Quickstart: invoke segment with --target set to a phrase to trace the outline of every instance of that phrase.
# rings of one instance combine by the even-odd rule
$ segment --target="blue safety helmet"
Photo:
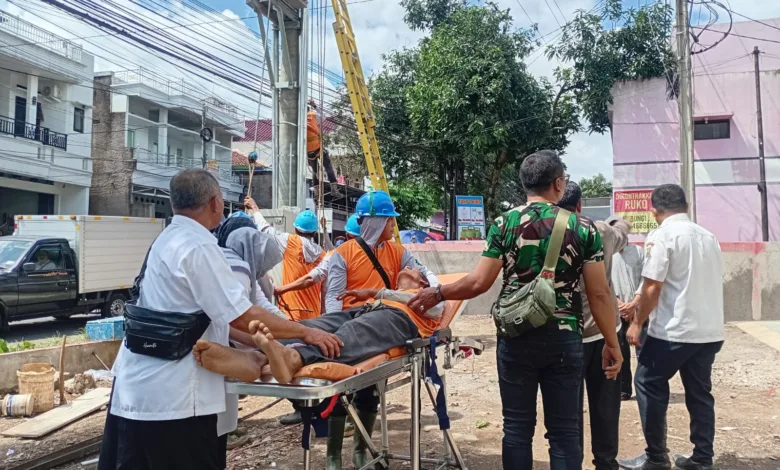
[[[397,217],[401,215],[396,212],[394,204],[389,194],[383,191],[369,191],[358,200],[356,207],[356,212],[358,217]]]
[[[242,211],[237,211],[228,216],[231,218],[236,217],[240,217],[252,219],[250,218],[253,218],[246,213]]]
[[[358,222],[358,215],[353,213],[348,219],[345,225],[345,232],[356,237],[360,236],[361,230],[360,226]]]
[[[317,217],[314,212],[309,209],[307,209],[299,213],[294,222],[294,227],[298,230],[305,233],[313,233],[317,232],[318,228],[318,224]]]

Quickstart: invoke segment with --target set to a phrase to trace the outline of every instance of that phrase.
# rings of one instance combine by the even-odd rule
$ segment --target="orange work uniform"
[[[432,336],[434,332],[438,330],[441,318],[428,318],[413,311],[405,303],[384,299],[381,301],[386,306],[395,308],[400,310],[407,314],[412,321],[417,326],[420,337],[425,338]],[[401,291],[412,294],[416,294],[421,289],[417,289],[413,290],[407,290]]]
[[[322,311],[321,282],[304,289],[284,294],[280,303],[280,309],[284,311],[292,321],[300,321],[319,317]],[[299,235],[291,234],[288,239],[287,246],[283,255],[282,283],[286,285],[307,274],[319,264],[324,256],[323,252],[314,262],[306,263],[304,252],[303,240]]]
[[[307,153],[313,152],[319,150],[321,145],[320,140],[320,133],[318,124],[317,119],[317,115],[315,111],[309,111],[307,115]]]
[[[386,287],[380,275],[376,270],[368,257],[354,238],[342,244],[336,250],[344,259],[347,270],[346,291],[366,288],[382,289]],[[391,284],[390,289],[395,289],[398,274],[401,270],[401,261],[404,251],[403,245],[388,241],[375,251],[376,258],[386,273]],[[343,300],[343,310],[365,304],[352,297],[348,297]]]

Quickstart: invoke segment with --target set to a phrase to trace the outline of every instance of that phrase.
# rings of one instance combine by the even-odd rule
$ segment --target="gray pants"
[[[325,357],[317,346],[305,345],[295,348],[302,358],[304,366],[321,361],[333,361],[349,365],[354,365],[372,357],[383,353],[392,348],[405,345],[408,340],[417,338],[419,334],[417,327],[405,313],[398,309],[385,307],[366,312],[364,308],[351,309],[343,312],[335,312],[326,314],[314,319],[301,321],[303,325],[335,334],[344,343],[339,357],[331,359]]]

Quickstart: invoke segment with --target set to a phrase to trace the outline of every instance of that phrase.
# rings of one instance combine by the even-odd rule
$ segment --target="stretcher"
[[[461,314],[466,306],[466,301],[447,301],[438,331],[430,338],[409,340],[405,347],[397,348],[353,366],[330,362],[314,364],[302,368],[288,385],[279,384],[270,377],[263,377],[254,383],[228,381],[226,387],[228,393],[281,398],[300,401],[306,410],[316,410],[314,418],[327,422],[327,415],[338,400],[343,404],[356,427],[367,443],[373,459],[361,469],[388,468],[390,460],[408,461],[412,470],[420,470],[422,464],[433,464],[437,468],[456,468],[467,470],[467,466],[450,430],[446,407],[446,371],[473,354],[480,355],[485,346],[476,340],[454,337],[449,327]],[[411,384],[410,429],[410,445],[409,456],[390,452],[387,415],[386,393]],[[376,387],[380,400],[380,448],[374,443],[358,418],[356,410],[346,396],[371,386]],[[424,389],[437,415],[444,442],[444,453],[441,459],[423,458],[421,454],[421,400]],[[311,470],[310,433],[310,420],[304,413],[304,430],[302,438],[304,470]],[[451,274],[438,277],[443,284],[454,282],[466,274]]]

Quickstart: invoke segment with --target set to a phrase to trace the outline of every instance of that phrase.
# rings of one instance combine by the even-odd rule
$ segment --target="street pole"
[[[688,214],[692,221],[696,222],[696,202],[693,133],[691,54],[689,30],[689,13],[687,0],[676,0],[676,24],[678,63],[680,89],[678,100],[680,135],[680,183],[685,192],[689,207]]]
[[[769,242],[769,237],[768,204],[767,187],[765,171],[765,156],[762,109],[761,94],[760,67],[760,51],[756,45],[753,52],[754,57],[757,119],[760,180],[758,187],[760,193],[761,203],[762,238],[764,242]]]
[[[207,144],[206,140],[202,137],[202,167],[207,169]],[[207,105],[205,101],[204,101],[202,109],[202,129],[206,129],[206,117]]]

